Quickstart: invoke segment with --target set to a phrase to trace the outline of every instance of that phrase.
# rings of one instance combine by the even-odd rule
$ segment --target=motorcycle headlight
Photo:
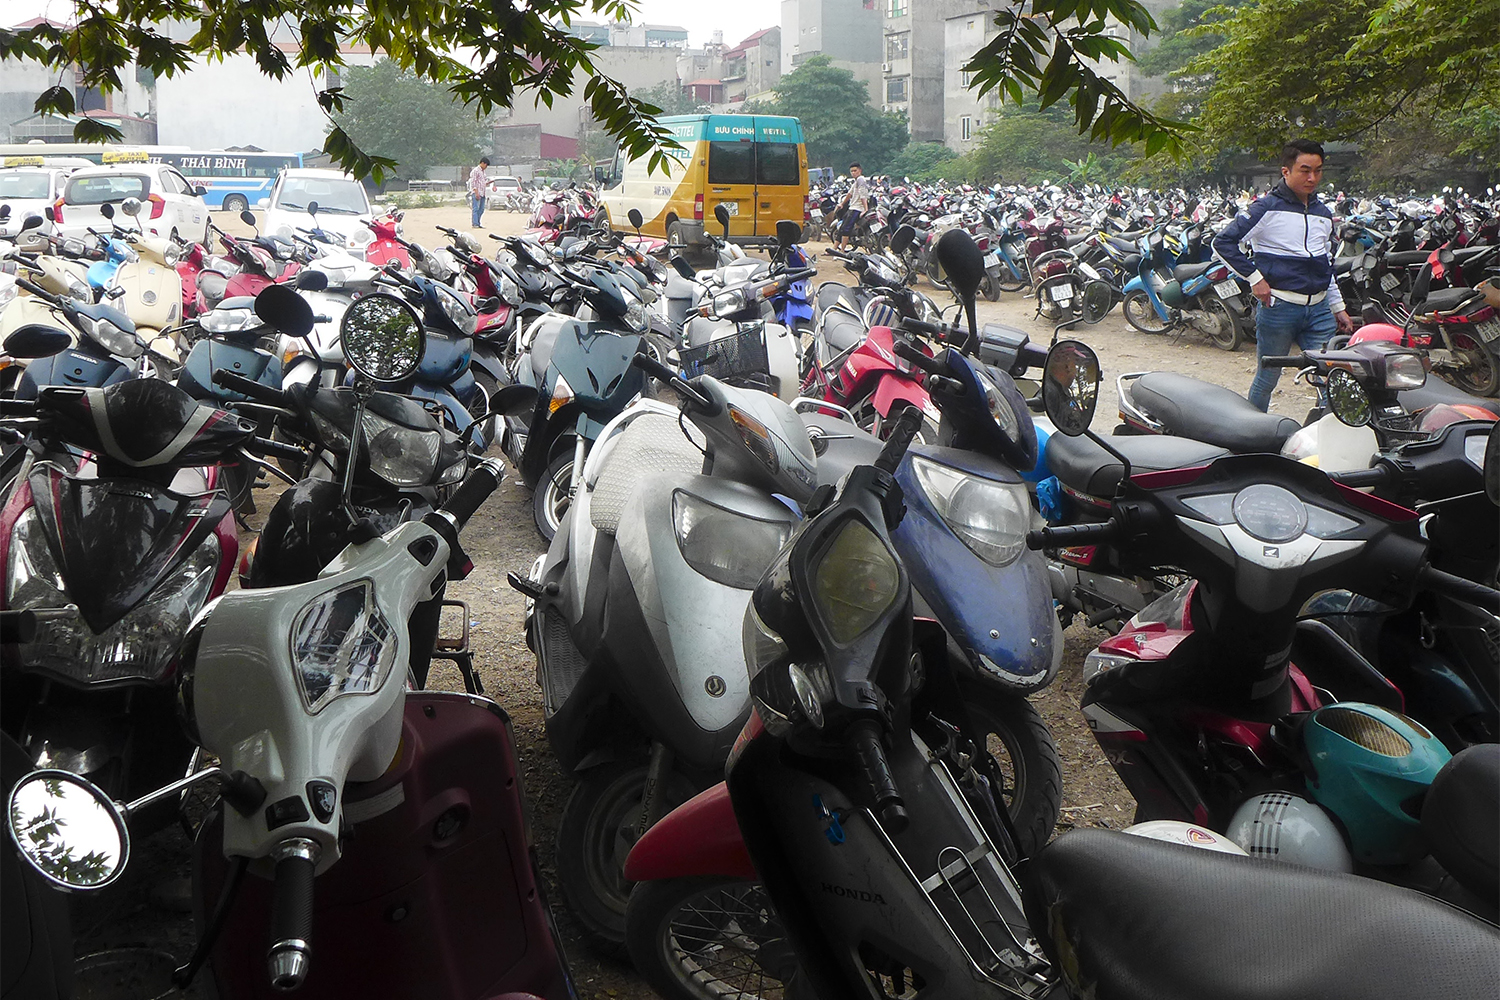
[[[166,267],[175,268],[181,258],[181,254],[178,248],[174,245],[169,245],[163,253],[164,262]]]
[[[824,723],[823,705],[833,700],[834,695],[826,666],[820,662],[798,663],[790,661],[786,644],[759,616],[752,601],[747,607],[742,630],[742,641],[750,678],[752,702],[762,721],[773,734],[785,735],[800,717],[820,729]]]
[[[391,669],[398,647],[392,627],[375,604],[373,583],[365,579],[317,597],[299,612],[291,632],[291,653],[304,706],[313,715],[341,696],[370,693],[378,688]]]
[[[351,233],[347,240],[348,246],[352,248],[363,248],[375,240],[374,232],[366,228],[360,228]]]
[[[403,427],[367,410],[363,413],[361,423],[365,445],[371,470],[377,475],[394,485],[412,487],[425,485],[433,481],[441,444],[441,433],[435,430],[427,431]]]
[[[711,315],[716,318],[732,315],[748,308],[748,298],[744,286],[717,293],[711,301],[710,310]]]
[[[725,509],[678,489],[673,496],[674,526],[679,549],[690,566],[699,573],[723,585],[743,590],[753,589],[770,563],[790,536],[790,525],[784,522],[758,519]]]
[[[1030,515],[1029,499],[1023,484],[1004,484],[978,478],[918,456],[912,456],[912,469],[923,492],[943,520],[976,555],[992,565],[1005,566],[1015,561],[1024,550]]]
[[[841,645],[846,645],[876,623],[897,598],[900,570],[895,558],[885,543],[862,521],[851,517],[824,552],[812,575],[812,602],[814,609],[834,640]]]
[[[500,298],[509,305],[514,306],[521,304],[522,298],[519,287],[513,279],[502,273],[497,282],[497,290]]]
[[[624,325],[635,333],[645,333],[649,327],[648,317],[642,304],[638,301],[631,301],[622,317]]]
[[[19,661],[27,667],[52,674],[72,682],[95,683],[129,679],[158,680],[167,672],[192,619],[205,603],[218,568],[220,553],[217,538],[210,537],[160,582],[150,596],[102,633],[95,634],[81,617],[43,619],[38,622],[34,640],[19,647]],[[50,551],[36,509],[28,509],[17,519],[12,535],[7,570],[6,602],[9,609],[58,608],[71,604],[62,577]]]
[[[255,328],[262,323],[251,308],[235,309],[217,308],[200,317],[199,324],[202,329],[210,333],[225,333]]]
[[[89,335],[107,351],[115,356],[132,359],[137,358],[144,352],[144,347],[133,333],[127,332],[107,319],[92,319],[80,314],[77,318],[79,323]]]
[[[19,296],[19,286],[13,282],[8,281],[0,284],[0,309],[2,309]]]
[[[1385,357],[1385,385],[1387,389],[1401,390],[1421,387],[1426,383],[1427,374],[1421,355],[1414,353],[1391,353]]]
[[[464,335],[472,335],[475,329],[477,320],[476,314],[464,304],[460,298],[455,294],[439,291],[438,296],[444,314]]]
[[[87,282],[70,273],[66,278],[69,296],[88,302],[93,301],[93,292]]]
[[[987,407],[992,418],[1011,441],[1019,443],[1020,433],[1020,421],[1013,407],[1001,394],[998,388],[986,374],[976,368],[977,380],[984,394]]]

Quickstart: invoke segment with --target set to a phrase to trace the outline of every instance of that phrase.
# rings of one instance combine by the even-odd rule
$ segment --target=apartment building
[[[883,96],[882,73],[882,17],[880,7],[887,0],[783,0],[781,22],[782,74],[790,73],[807,58],[820,54],[828,56],[835,66],[850,70],[868,88],[872,105],[880,108]]]

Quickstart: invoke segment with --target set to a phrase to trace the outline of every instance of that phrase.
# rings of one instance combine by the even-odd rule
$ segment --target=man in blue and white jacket
[[[1333,273],[1333,214],[1314,194],[1322,178],[1324,152],[1320,144],[1302,138],[1287,143],[1282,152],[1282,182],[1233,220],[1213,241],[1215,252],[1252,285],[1252,293],[1262,302],[1256,318],[1257,358],[1289,355],[1296,346],[1309,351],[1323,348],[1336,332],[1353,330]],[[1280,378],[1280,369],[1258,368],[1247,397],[1261,410],[1268,411],[1271,393]],[[1243,240],[1251,245],[1249,258],[1239,248]]]

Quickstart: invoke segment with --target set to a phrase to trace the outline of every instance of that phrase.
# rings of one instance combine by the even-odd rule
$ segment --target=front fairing
[[[424,349],[415,378],[422,383],[442,385],[450,384],[467,372],[472,355],[474,342],[472,337],[439,330],[428,329]]]
[[[42,388],[52,386],[86,388],[107,386],[132,378],[131,369],[114,358],[103,354],[92,341],[83,341],[79,345],[47,358],[33,360],[26,366],[15,395],[20,399],[35,399]]]
[[[248,396],[220,386],[213,382],[213,374],[218,371],[225,371],[248,378],[268,387],[279,387],[281,383],[281,360],[278,355],[256,348],[253,343],[239,343],[227,337],[212,337],[194,344],[185,363],[183,376],[179,380],[179,384],[197,398],[212,399],[223,402],[240,402],[248,400]]]

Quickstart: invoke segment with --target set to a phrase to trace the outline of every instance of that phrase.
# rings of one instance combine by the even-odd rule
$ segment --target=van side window
[[[708,180],[709,184],[748,184],[754,182],[754,153],[756,144],[749,142],[711,142],[709,147]]]
[[[797,185],[800,181],[798,155],[798,145],[790,143],[759,143],[757,147],[757,183],[764,185]]]

